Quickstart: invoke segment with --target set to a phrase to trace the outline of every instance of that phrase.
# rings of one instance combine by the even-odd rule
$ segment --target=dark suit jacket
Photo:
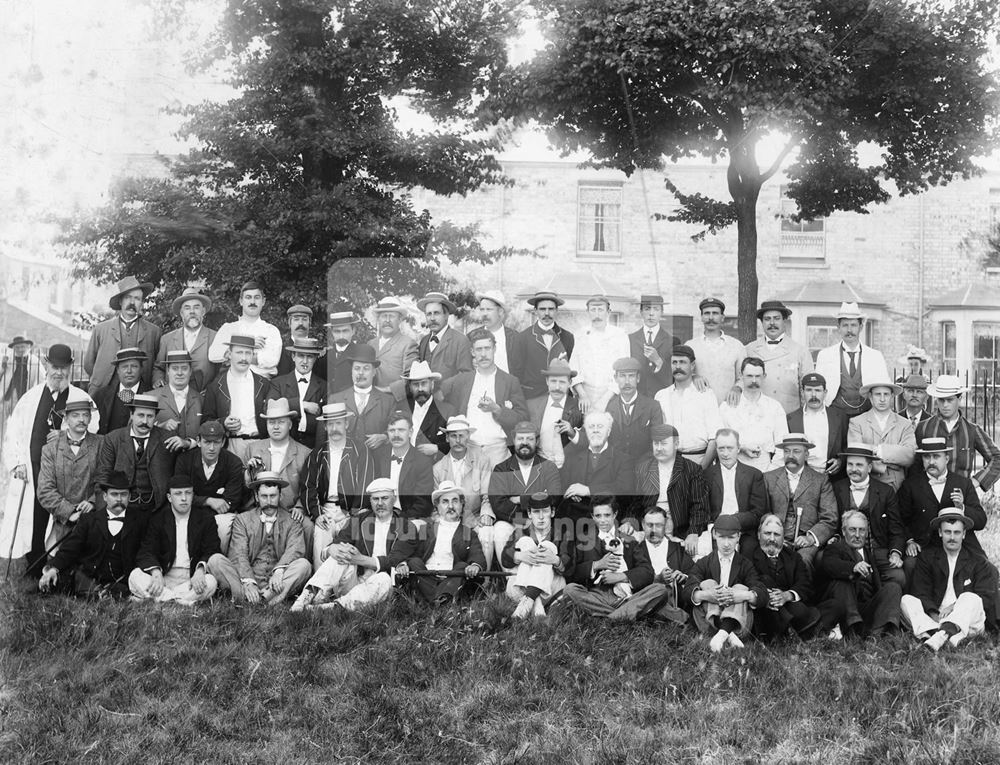
[[[533,324],[518,334],[516,342],[516,351],[510,361],[510,371],[520,382],[526,398],[533,398],[547,394],[547,384],[541,370],[547,368],[552,360],[562,357],[566,360],[571,359],[575,341],[573,334],[556,324],[553,329],[555,337],[551,348],[546,348],[537,323]]]
[[[739,510],[736,516],[744,533],[755,534],[761,518],[769,512],[768,496],[763,475],[757,468],[737,462],[735,480],[735,493]],[[724,492],[722,469],[718,461],[714,461],[703,473],[708,489],[710,519],[713,523],[718,517],[723,506]]]
[[[282,340],[282,348],[277,367],[276,376],[286,375],[295,371],[294,362],[291,355],[291,346],[293,342],[289,334],[283,334],[281,338]],[[327,349],[323,349],[320,355],[319,355],[313,368],[313,375],[317,377],[323,382],[324,386],[327,379]]]
[[[355,515],[363,508],[368,506],[366,488],[376,476],[374,458],[363,442],[359,443],[348,438],[341,460],[337,483],[338,501],[344,512]],[[329,491],[329,441],[311,451],[301,471],[300,492],[299,499],[309,516],[314,520],[320,515]]]
[[[289,402],[289,408],[296,411],[300,410],[300,399],[298,385],[298,374],[293,370],[290,374],[280,375],[271,380],[267,397],[271,400],[282,398],[287,398]],[[304,433],[298,430],[299,421],[296,417],[293,421],[291,437],[310,448],[315,445],[317,429],[316,414],[306,413],[306,428]],[[326,384],[314,371],[309,378],[309,383],[306,390],[305,401],[315,403],[321,407],[326,404],[327,390]]]
[[[611,586],[609,585],[596,585],[592,569],[593,563],[602,558],[607,552],[607,543],[598,536],[596,524],[590,524],[588,528],[577,541],[574,558],[575,564],[572,575],[567,576],[567,581],[590,587]],[[654,574],[645,543],[636,543],[630,539],[623,539],[623,558],[627,567],[626,575],[634,593],[654,582]]]
[[[442,382],[446,381],[461,372],[469,372],[473,370],[471,350],[471,345],[464,334],[449,326],[443,332],[439,333],[440,339],[432,354],[429,343],[430,332],[418,342],[418,360],[428,362],[432,370],[442,375]]]
[[[401,563],[413,557],[418,541],[418,531],[405,517],[394,513],[386,542],[387,554],[378,558],[380,572],[387,572]],[[362,513],[355,519],[345,525],[337,535],[334,543],[350,543],[364,555],[373,556],[375,521],[374,511],[369,510]]]
[[[813,594],[813,589],[809,569],[800,556],[787,548],[782,548],[777,559],[778,565],[776,571],[772,570],[768,557],[761,548],[757,545],[750,556],[754,566],[759,575],[762,582],[767,589],[772,589],[776,588],[782,591],[793,591],[798,594],[801,601],[811,601]]]
[[[90,376],[88,391],[92,396],[97,390],[116,380],[116,367],[114,363],[117,352],[122,349],[121,324],[120,317],[117,313],[110,318],[101,322],[94,327],[83,360],[84,369]],[[146,353],[147,359],[142,365],[141,381],[148,387],[152,384],[153,361],[156,357],[162,331],[160,327],[140,316],[137,320],[136,330],[137,334],[136,346]]]
[[[171,419],[178,420],[177,430],[167,432],[168,437],[174,436],[197,439],[201,422],[203,402],[202,394],[189,384],[186,401],[182,411],[178,411],[171,388],[167,385],[153,390],[152,394],[160,403],[160,408],[156,417],[156,424],[159,425]]]
[[[203,325],[199,330],[195,344],[190,353],[192,360],[192,371],[190,384],[196,391],[203,391],[215,378],[220,366],[208,360],[208,352],[217,332]],[[153,384],[162,382],[166,386],[166,359],[168,351],[187,350],[184,344],[184,327],[162,334],[152,376]]]
[[[119,383],[116,377],[111,383],[95,391],[92,397],[100,416],[98,435],[104,435],[129,424],[130,418],[130,409],[125,406],[118,396]],[[146,393],[151,389],[140,379],[137,393]]]
[[[113,472],[119,471],[132,478],[135,472],[135,446],[130,434],[130,427],[124,427],[112,432],[105,436],[101,445],[94,476],[95,485],[99,485],[107,481]],[[174,470],[175,456],[164,445],[166,434],[157,427],[152,427],[145,449],[148,465],[148,470],[154,498],[154,503],[157,507],[163,504],[166,498],[168,481]]]
[[[709,503],[708,490],[700,467],[678,454],[675,458],[667,494],[674,529],[673,534],[682,539],[691,534],[700,534],[706,530],[709,520]],[[655,458],[649,458],[636,467],[636,493],[639,497],[643,508],[656,505],[660,492],[659,469]]]
[[[737,551],[734,556],[730,571],[729,582],[719,583],[730,587],[736,584],[742,584],[757,594],[757,604],[751,608],[767,607],[768,599],[767,590],[757,570],[752,562]],[[703,580],[713,580],[718,582],[721,576],[721,568],[718,552],[714,551],[695,562],[684,585],[684,594],[687,601],[691,602],[692,595],[698,588]]]
[[[499,405],[500,411],[493,415],[494,419],[509,436],[515,425],[530,418],[526,401],[520,384],[515,377],[497,368],[495,375],[494,401]],[[476,371],[458,373],[440,384],[441,397],[459,414],[467,415],[469,409],[478,405],[478,401],[470,401],[470,396],[475,380]]]
[[[534,457],[527,482],[523,479],[517,457],[513,455],[495,466],[490,478],[489,491],[490,504],[495,516],[496,520],[511,523],[519,511],[523,511],[526,519],[526,506],[522,500],[531,494],[544,491],[548,493],[554,507],[558,506],[562,492],[562,485],[559,473],[554,463],[538,455]],[[512,497],[518,498],[518,502],[511,502]]]
[[[218,461],[210,479],[205,477],[200,447],[180,454],[177,459],[174,474],[191,477],[194,488],[193,506],[205,508],[207,499],[212,498],[224,499],[229,505],[231,511],[236,511],[243,505],[245,487],[243,462],[233,453],[224,449],[220,452]]]
[[[920,600],[926,613],[938,612],[947,589],[949,566],[946,552],[940,547],[926,548],[917,556],[909,593]],[[972,592],[982,597],[987,614],[991,612],[990,604],[997,594],[988,562],[985,557],[971,552],[963,546],[958,556],[952,581],[956,597],[965,592]]]
[[[343,352],[338,352],[335,346],[329,347],[325,356],[326,362],[325,378],[328,382],[327,393],[328,400],[332,400],[333,395],[353,386],[352,371],[353,362],[349,361],[346,357],[354,355],[360,344],[353,341],[347,345]],[[323,362],[323,356],[317,362],[317,367]]]
[[[583,414],[580,412],[577,399],[571,392],[567,392],[564,402],[561,419],[567,422],[574,428],[583,428]],[[537,428],[541,427],[545,407],[548,403],[549,398],[546,392],[545,396],[529,399],[527,403],[530,419]],[[571,437],[563,432],[561,439],[564,449],[570,444]]]
[[[829,428],[828,446],[825,458],[827,460],[837,457],[846,448],[849,420],[842,410],[827,406],[826,411]],[[798,408],[786,415],[789,432],[794,433],[804,433],[803,418],[803,410]],[[842,465],[840,470],[830,477],[831,481],[838,480],[846,475]]]
[[[416,439],[416,445],[431,443],[436,446],[440,455],[446,455],[450,450],[450,446],[443,430],[447,424],[448,417],[453,415],[454,411],[447,403],[432,398],[425,416],[420,426]],[[411,415],[415,403],[409,391],[406,392],[405,405]]]
[[[61,543],[56,554],[48,563],[61,573],[77,567],[82,573],[101,584],[109,584],[111,580],[106,575],[106,562],[114,539],[108,530],[107,512],[96,510],[82,515],[70,533]],[[122,570],[126,577],[136,564],[136,558],[145,535],[150,516],[145,511],[127,510],[122,530],[119,534],[122,556]]]
[[[228,388],[227,373],[222,373],[206,388],[204,404],[202,411],[202,422],[217,420],[224,423],[225,419],[229,416],[232,409],[232,399]],[[261,416],[266,410],[267,393],[270,387],[270,380],[251,371],[254,389],[254,407],[256,415],[256,425],[259,437],[267,436],[267,428],[266,421]]]
[[[454,559],[453,570],[462,570],[474,563],[484,570],[486,569],[486,559],[477,533],[472,529],[459,522],[459,526],[452,537],[451,548]],[[415,546],[414,555],[408,561],[410,568],[416,570],[426,570],[426,563],[434,552],[439,524],[438,519],[433,519],[421,532]]]
[[[812,531],[821,548],[834,535],[839,527],[836,501],[828,477],[805,464],[791,503],[793,507],[803,507],[803,512],[799,526],[799,535],[805,535]],[[789,484],[785,468],[783,467],[764,473],[765,485],[768,491],[771,512],[784,522],[786,533],[786,540],[792,541],[789,537],[794,535],[795,517],[793,508],[789,516]]]
[[[403,517],[410,519],[429,517],[433,510],[431,495],[434,489],[433,472],[433,460],[413,448],[408,448],[400,467],[398,497]],[[375,471],[377,477],[389,477],[391,473],[392,449],[388,444],[375,451]]]
[[[672,348],[680,344],[679,340],[668,333],[660,326],[654,339],[653,346],[663,361],[662,366],[658,373],[654,371],[655,366],[646,359],[643,351],[646,344],[645,335],[646,329],[644,325],[628,335],[630,346],[630,356],[640,362],[643,366],[638,385],[639,394],[652,398],[660,390],[673,384],[671,368],[671,356]]]
[[[608,444],[603,452],[592,458],[590,449],[583,445],[572,445],[566,449],[565,460],[560,472],[563,489],[577,482],[590,488],[590,496],[586,496],[577,501],[564,497],[557,510],[557,517],[580,518],[587,517],[591,514],[593,496],[609,493],[619,500],[619,518],[630,517],[633,511],[632,495],[634,467],[623,454]]]
[[[889,485],[870,478],[867,493],[859,509],[869,519],[869,535],[875,547],[898,552],[901,556],[905,555],[906,531],[901,518],[896,493]],[[833,484],[833,491],[838,507],[839,517],[851,509],[852,496],[849,477]]]
[[[854,568],[861,559],[860,554],[839,538],[825,547],[819,566],[821,577],[830,580],[850,581],[854,584],[859,603],[864,603],[874,595],[882,586],[881,578],[875,563],[874,552],[869,540],[865,547],[865,560],[873,567],[870,576],[863,577],[855,572]]]
[[[980,556],[986,555],[974,532],[985,528],[987,518],[971,480],[952,472],[947,473],[942,499],[938,501],[928,481],[926,473],[922,472],[905,480],[898,493],[899,509],[908,539],[913,539],[922,547],[940,547],[941,543],[939,534],[929,526],[941,509],[953,506],[950,496],[953,490],[960,489],[963,493],[965,506],[964,513],[973,520],[974,526],[967,532],[962,548]]]
[[[355,415],[348,420],[348,437],[353,439],[363,444],[368,436],[376,434],[386,434],[390,417],[396,407],[395,399],[391,394],[372,388],[363,412],[358,412],[353,386],[328,397],[329,403],[344,403],[347,409]],[[325,432],[324,437],[321,441],[325,441]]]
[[[169,507],[165,507],[152,515],[137,557],[136,566],[148,572],[156,567],[166,574],[173,565],[176,555],[176,525],[174,513]],[[206,564],[213,554],[222,553],[215,515],[210,509],[192,507],[188,522],[188,551],[190,558],[189,574],[193,574],[199,564]]]
[[[624,413],[620,396],[613,396],[605,408],[612,416],[613,422],[610,442],[620,449],[634,464],[638,464],[644,459],[652,456],[652,443],[650,433],[651,426],[663,424],[663,417],[660,405],[652,399],[640,394],[634,403],[631,417],[627,418]]]

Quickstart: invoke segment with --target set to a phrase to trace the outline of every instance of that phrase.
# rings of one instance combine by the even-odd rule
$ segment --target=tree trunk
[[[757,335],[756,315],[758,296],[758,279],[756,267],[757,257],[757,233],[756,206],[759,189],[736,200],[738,241],[737,251],[738,307],[739,338],[744,344],[753,341]]]

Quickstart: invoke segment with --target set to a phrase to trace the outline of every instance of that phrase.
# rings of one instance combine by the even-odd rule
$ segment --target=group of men
[[[362,343],[354,336],[359,320],[349,310],[329,313],[322,340],[312,336],[314,311],[303,304],[289,307],[287,334],[260,317],[266,298],[260,283],[242,285],[239,318],[212,331],[203,324],[212,299],[190,287],[172,303],[182,326],[166,334],[142,316],[151,287],[130,276],[109,301],[117,315],[95,327],[83,363],[90,376],[88,391],[70,384],[71,350],[55,344],[44,357],[45,381],[24,392],[9,422],[2,460],[10,479],[0,541],[23,553],[41,588],[194,604],[224,591],[238,603],[292,604],[293,610],[361,608],[403,589],[431,603],[446,603],[497,581],[515,601],[514,617],[544,616],[552,607],[577,608],[603,618],[694,623],[714,651],[742,646],[744,637],[844,637],[912,629],[932,650],[954,644],[996,622],[997,573],[974,535],[987,521],[979,498],[1000,476],[1000,452],[981,428],[961,415],[958,377],[890,379],[883,355],[862,342],[864,318],[856,304],[843,304],[836,318],[841,341],[813,356],[786,334],[789,308],[769,300],[757,311],[764,337],[746,346],[724,333],[725,303],[713,297],[699,303],[702,331],[683,345],[662,328],[663,298],[640,297],[641,326],[629,335],[611,323],[611,302],[599,294],[586,301],[590,327],[577,338],[557,322],[563,299],[547,290],[528,298],[534,321],[520,332],[505,325],[508,301],[496,290],[480,294],[481,326],[464,335],[449,320],[458,310],[445,294],[431,292],[418,301],[428,331],[419,341],[404,330],[408,312],[397,298],[385,297],[374,308],[377,337]]]

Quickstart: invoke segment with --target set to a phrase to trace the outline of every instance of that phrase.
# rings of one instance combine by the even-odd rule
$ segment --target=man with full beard
[[[453,410],[442,401],[438,401],[434,396],[436,381],[440,379],[440,375],[432,371],[427,362],[415,361],[402,377],[406,384],[405,404],[413,417],[412,445],[421,453],[436,460],[447,454],[450,448],[444,429]]]
[[[190,286],[172,303],[173,312],[179,314],[181,321],[181,327],[164,334],[161,339],[158,353],[153,371],[153,388],[167,386],[166,358],[168,352],[184,350],[192,357],[192,367],[190,386],[197,391],[204,391],[215,378],[219,366],[208,359],[209,349],[216,336],[216,331],[205,326],[203,322],[206,314],[212,309],[212,299]]]

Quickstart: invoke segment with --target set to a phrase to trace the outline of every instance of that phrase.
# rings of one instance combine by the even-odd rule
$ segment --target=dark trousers
[[[33,507],[31,547],[27,557],[28,567],[25,571],[25,576],[36,579],[40,577],[46,561],[46,530],[51,516],[40,504],[36,498]],[[22,508],[23,513],[27,508]]]
[[[888,626],[899,627],[901,615],[900,606],[902,590],[896,582],[883,583],[879,589],[870,591],[854,582],[843,580],[836,580],[831,582],[826,593],[827,597],[842,603],[845,610],[841,622],[845,632],[850,631],[865,633],[877,631]]]

